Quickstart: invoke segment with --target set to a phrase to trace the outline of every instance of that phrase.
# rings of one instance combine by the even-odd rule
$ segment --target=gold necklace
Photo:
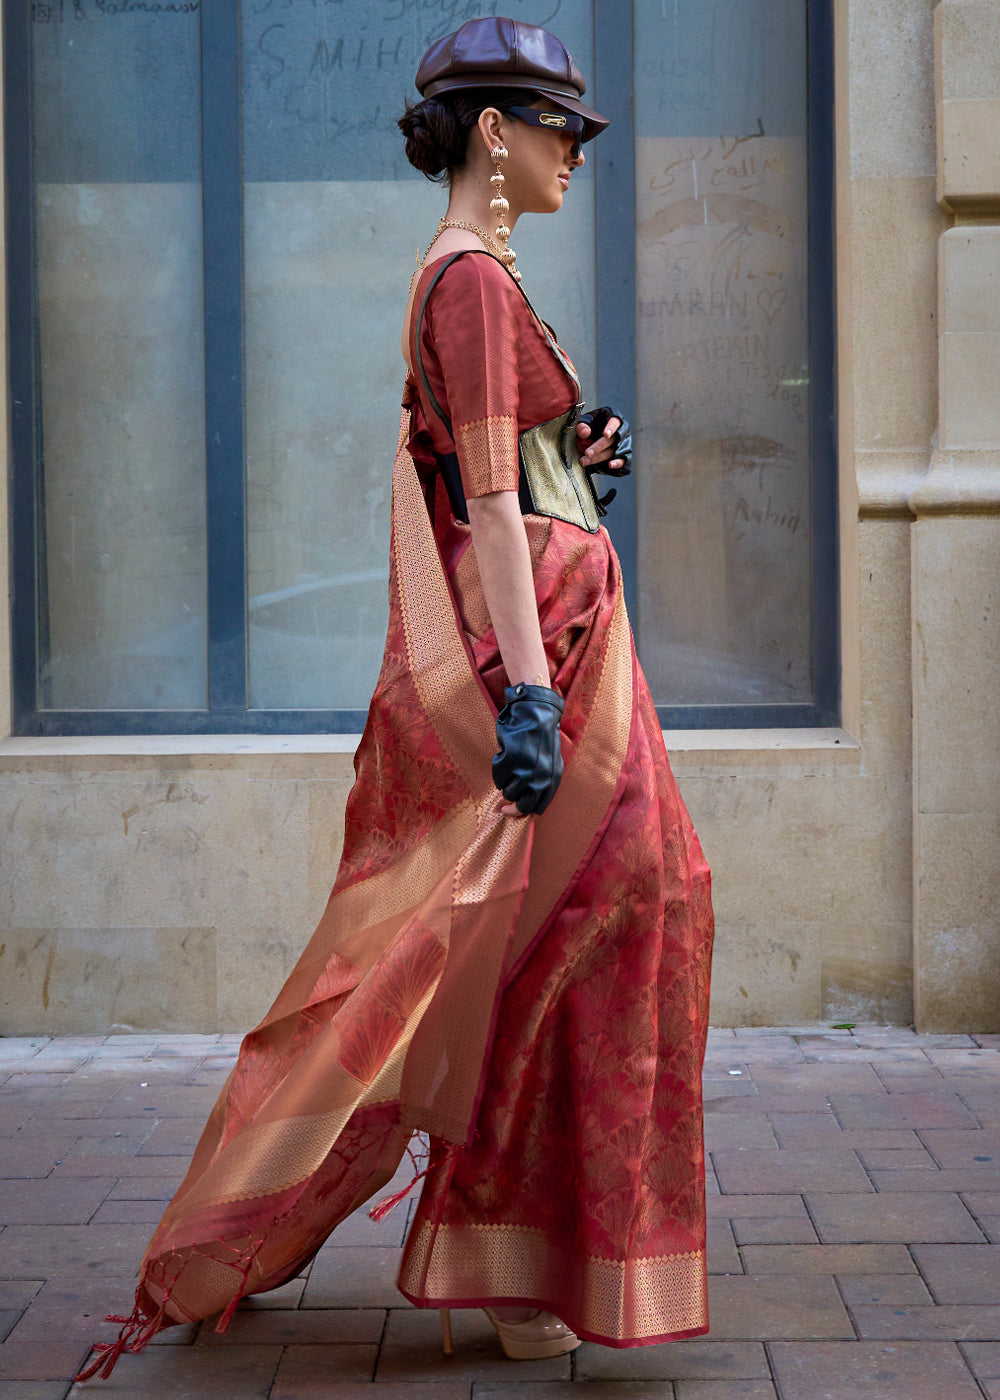
[[[496,240],[480,227],[462,220],[450,220],[443,216],[422,258],[417,248],[415,256],[417,267],[411,279],[411,287],[413,280],[423,268],[430,250],[444,231],[449,228],[453,228],[471,232],[480,238],[489,251],[507,266],[509,261],[503,257],[504,250]],[[509,270],[519,283],[522,276],[511,263]]]

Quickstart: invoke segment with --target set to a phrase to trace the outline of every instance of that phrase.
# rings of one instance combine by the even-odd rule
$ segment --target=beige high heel
[[[580,1345],[581,1339],[564,1323],[552,1313],[540,1310],[532,1318],[516,1323],[501,1321],[491,1308],[485,1307],[484,1311],[496,1331],[505,1354],[510,1359],[539,1359],[568,1353]],[[453,1355],[450,1308],[440,1308],[444,1355]]]

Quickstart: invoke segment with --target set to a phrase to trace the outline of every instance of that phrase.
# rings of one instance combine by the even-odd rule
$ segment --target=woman
[[[222,1331],[242,1296],[276,1287],[302,1269],[334,1228],[392,1178],[414,1129],[430,1135],[427,1168],[371,1212],[376,1219],[426,1177],[402,1258],[398,1287],[417,1306],[441,1308],[446,1352],[450,1350],[450,1307],[484,1306],[510,1357],[560,1355],[584,1338],[614,1346],[644,1345],[707,1331],[701,1095],[712,928],[708,870],[675,785],[625,615],[620,571],[590,474],[628,470],[630,439],[623,418],[604,409],[579,421],[578,384],[571,364],[521,293],[507,240],[521,213],[558,211],[588,142],[607,124],[580,100],[586,85],[561,42],[544,30],[503,18],[471,21],[427,52],[416,79],[424,100],[400,120],[412,164],[449,182],[449,207],[412,286],[402,335],[407,374],[393,491],[389,623],[384,662],[357,757],[340,870],[323,919],[267,1017],[246,1038],[182,1183],[146,1249],[134,1313],[84,1373],[106,1375],[124,1350],[140,1350],[160,1328],[220,1313]]]

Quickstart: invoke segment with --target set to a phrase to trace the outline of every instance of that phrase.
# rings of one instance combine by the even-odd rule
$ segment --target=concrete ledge
[[[225,735],[164,735],[7,737],[0,741],[0,760],[10,757],[90,755],[136,757],[302,753],[355,753],[361,734]]]
[[[837,766],[861,766],[862,746],[856,738],[841,728],[812,728],[806,729],[715,730],[663,730],[663,736],[673,767],[677,770],[743,768],[786,768],[793,766],[805,772]]]
[[[210,735],[9,737],[0,741],[0,773],[52,769],[62,772],[103,770],[112,771],[173,767],[254,768],[256,759],[266,759],[268,772],[275,772],[274,759],[287,758],[295,768],[299,759],[353,756],[361,739],[360,734],[260,736]],[[663,730],[663,736],[669,754],[678,761],[710,765],[809,761],[810,757],[849,764],[860,760],[861,744],[845,730],[838,728],[770,728],[762,729],[703,729]]]
[[[289,779],[339,777],[350,770],[361,735],[216,735],[86,736],[8,737],[0,741],[0,775],[51,773],[56,774],[102,773],[231,772],[236,775],[278,777]]]

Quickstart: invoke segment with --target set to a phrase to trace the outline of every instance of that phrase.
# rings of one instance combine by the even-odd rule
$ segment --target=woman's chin
[[[549,213],[558,212],[562,207],[564,196],[564,191],[561,185],[557,185],[556,190],[540,199],[537,208],[537,212],[542,213]]]

